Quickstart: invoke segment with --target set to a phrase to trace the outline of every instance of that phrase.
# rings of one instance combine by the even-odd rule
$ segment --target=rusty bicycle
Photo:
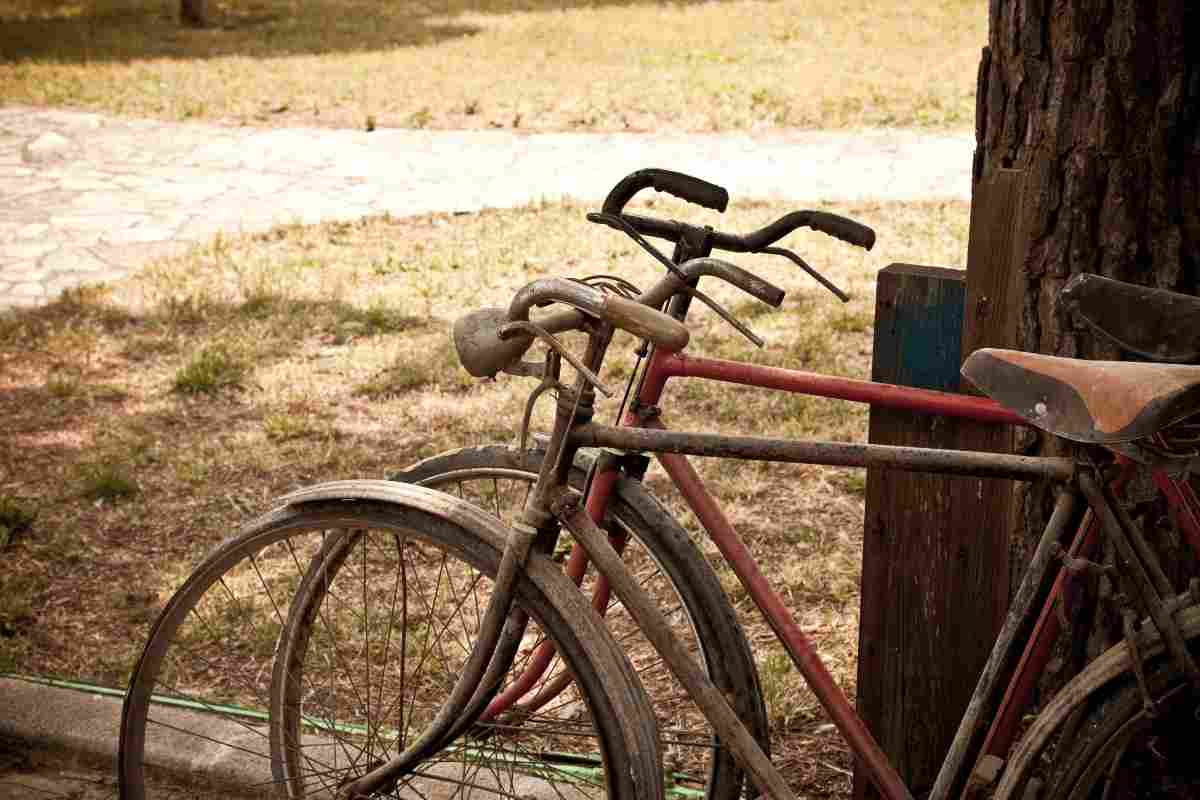
[[[1061,298],[1086,322],[1152,362],[1085,362],[993,349],[971,354],[962,371],[990,397],[961,396],[686,355],[688,308],[698,299],[753,335],[697,288],[701,278],[728,282],[767,304],[782,303],[782,291],[711,252],[765,252],[790,259],[835,293],[841,292],[777,240],[805,225],[867,248],[875,238],[867,226],[831,214],[799,211],[747,236],[627,213],[624,207],[639,190],[652,187],[721,210],[728,194],[712,184],[677,173],[646,169],[618,182],[593,220],[626,233],[663,264],[667,275],[643,293],[611,275],[582,281],[546,278],[520,289],[508,308],[476,311],[455,324],[460,361],[477,378],[506,373],[539,379],[529,406],[548,393],[555,401],[552,431],[529,446],[523,421],[520,445],[473,448],[430,458],[383,481],[340,481],[293,492],[210,555],[164,608],[135,671],[123,716],[119,763],[123,797],[143,797],[144,776],[152,769],[284,797],[611,796],[795,796],[767,753],[767,726],[753,658],[719,582],[684,530],[640,484],[651,455],[659,462],[780,640],[883,797],[1099,798],[1153,796],[1143,782],[1147,770],[1171,768],[1177,797],[1200,785],[1186,745],[1196,726],[1200,585],[1175,586],[1121,498],[1138,470],[1148,473],[1185,542],[1200,555],[1200,506],[1186,479],[1199,439],[1200,367],[1162,362],[1199,360],[1191,338],[1172,334],[1172,318],[1200,314],[1200,301],[1084,275],[1070,283]],[[1052,483],[1057,489],[1053,511],[934,787],[905,786],[688,461],[688,456],[888,468]],[[660,402],[667,380],[705,379],[999,423],[1032,425],[1078,445],[1073,457],[1037,457],[670,431]],[[1078,575],[1089,570],[1112,582],[1122,637],[1030,715],[1035,681],[1050,658]],[[631,375],[616,425],[596,423],[596,395],[609,391],[598,376],[615,330],[627,330],[644,343],[642,364]],[[658,655],[653,668],[627,660],[629,637],[643,637]],[[210,647],[216,619],[247,624],[220,652]],[[584,334],[582,356],[562,342],[569,330]],[[673,241],[673,256],[662,255],[647,238]],[[535,342],[547,346],[544,360],[523,360]],[[532,309],[557,303],[571,309],[532,317]],[[1130,308],[1150,324],[1129,326]]]

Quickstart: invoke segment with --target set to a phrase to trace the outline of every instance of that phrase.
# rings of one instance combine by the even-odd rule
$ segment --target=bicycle
[[[587,556],[602,576],[591,581],[594,609],[607,609],[610,588],[662,654],[720,736],[708,764],[706,795],[729,798],[742,793],[741,765],[771,796],[791,796],[763,751],[765,736],[754,673],[722,676],[721,659],[694,664],[655,605],[631,579],[618,552],[634,534],[655,543],[661,518],[628,514],[611,540],[594,523],[620,516],[646,465],[643,453],[655,453],[759,605],[885,797],[910,796],[761,575],[686,460],[685,454],[862,466],[874,464],[936,472],[1058,481],[1065,485],[932,796],[943,798],[996,769],[988,760],[1008,752],[1034,676],[1044,667],[1068,568],[1053,569],[1059,540],[1070,527],[1083,492],[1091,509],[1067,552],[1077,561],[1101,528],[1128,559],[1143,605],[1167,641],[1144,632],[1129,613],[1125,641],[1085,670],[1045,708],[1010,759],[994,795],[1008,798],[1041,780],[1047,797],[1088,797],[1116,752],[1124,752],[1131,726],[1166,696],[1177,699],[1195,666],[1186,643],[1200,631],[1193,592],[1174,595],[1140,535],[1124,518],[1109,489],[1138,461],[1186,464],[1191,429],[1150,430],[1176,412],[1197,410],[1191,395],[1169,413],[1157,410],[1131,443],[1113,441],[1126,460],[1113,462],[1091,447],[1088,461],[673,433],[665,430],[654,411],[667,377],[701,377],[1022,425],[1032,416],[1061,435],[1107,437],[1081,428],[1089,413],[1046,422],[1036,403],[1020,415],[997,402],[678,355],[688,337],[682,325],[700,275],[718,276],[767,302],[781,303],[783,293],[740,269],[709,257],[713,247],[771,252],[774,241],[804,223],[868,246],[870,230],[842,218],[798,212],[746,238],[622,213],[636,191],[651,185],[713,208],[728,202],[719,188],[678,174],[644,170],[617,185],[596,220],[621,229],[657,255],[670,272],[634,304],[623,296],[552,278],[522,289],[508,310],[477,313],[455,327],[462,362],[477,377],[504,370],[543,377],[535,397],[553,386],[559,393],[554,429],[540,455],[521,449],[436,458],[401,475],[442,485],[479,475],[496,480],[494,516],[452,498],[386,482],[338,482],[288,496],[282,505],[206,560],[163,613],[135,675],[122,726],[122,782],[136,787],[145,754],[143,746],[152,693],[165,652],[211,586],[226,586],[232,565],[249,563],[263,586],[261,544],[285,542],[299,582],[287,616],[271,601],[278,626],[270,687],[268,779],[301,797],[314,779],[330,794],[411,789],[413,780],[451,780],[419,769],[428,757],[452,752],[461,785],[516,794],[519,779],[500,776],[496,761],[541,781],[626,796],[658,796],[665,782],[647,700],[606,630],[574,590]],[[462,647],[441,667],[460,674],[454,684],[435,683],[418,742],[410,742],[403,715],[393,728],[372,721],[370,694],[339,713],[339,681],[306,682],[310,663],[337,651],[329,616],[361,582],[364,609],[374,577],[406,574],[406,553],[416,537],[464,557],[482,574],[499,576],[462,629]],[[628,329],[652,342],[624,428],[591,422],[596,375],[614,328]],[[1091,367],[986,352],[967,361],[967,375],[1019,405],[1028,398],[1007,371],[1056,368],[1069,381]],[[569,717],[596,726],[599,754],[580,755],[580,729],[538,727],[539,705],[590,708]],[[1194,549],[1200,541],[1196,499],[1179,475],[1159,471],[1160,488],[1180,513]],[[526,483],[537,468],[523,516],[502,525],[497,473]],[[1040,775],[1039,756],[1066,725],[1090,731],[1049,775]],[[646,549],[674,591],[692,586],[685,557],[654,543]],[[1111,330],[1095,299],[1117,290],[1092,280],[1073,286],[1070,300]],[[575,541],[566,579],[549,564],[561,522]],[[581,363],[553,337],[572,328],[586,331],[590,345]],[[980,720],[1006,685],[1014,689],[981,747]],[[507,614],[512,594],[538,618],[553,647],[527,632],[524,613]],[[528,309],[542,302],[563,301],[579,309],[528,323]],[[646,235],[676,240],[676,254],[669,260],[644,241]],[[543,365],[520,360],[535,339],[551,347]],[[372,666],[369,615],[357,619],[364,634],[368,685]],[[563,359],[578,368],[572,388],[558,381]],[[1037,618],[1039,633],[1025,641],[1021,623]],[[294,531],[314,530],[313,540],[297,548]],[[582,446],[603,448],[595,459],[575,457]],[[307,760],[306,743],[335,761]],[[553,659],[568,661],[575,678],[567,681]],[[625,508],[655,509],[641,495]],[[702,600],[719,618],[729,606]],[[648,311],[669,301],[670,317]],[[379,684],[376,718],[387,687]],[[437,579],[452,573],[442,560]]]

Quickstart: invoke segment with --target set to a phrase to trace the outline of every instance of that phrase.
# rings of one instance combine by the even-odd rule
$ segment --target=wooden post
[[[870,469],[867,482],[858,673],[858,710],[915,795],[931,787],[990,648],[998,582],[1006,581],[1004,570],[997,570],[995,543],[982,541],[978,506],[964,489],[978,480]],[[893,263],[878,278],[872,380],[946,391],[958,389],[966,285],[963,271]],[[869,442],[884,444],[955,448],[968,422],[873,407],[870,415]],[[862,774],[855,774],[854,798],[877,798]]]
[[[1010,596],[1010,552],[1019,539],[1018,493],[1013,482],[868,470],[865,524],[858,679],[858,710],[916,796],[930,789],[1003,620]],[[960,388],[960,360],[978,347],[1017,347],[1024,279],[1020,266],[1026,243],[1027,218],[1023,208],[1024,175],[1020,170],[1000,169],[974,183],[966,273],[894,264],[879,273],[872,380],[951,391]],[[872,408],[868,441],[879,443],[1013,453],[1015,430],[1009,426],[938,419]],[[856,800],[878,796],[856,772],[854,794]]]

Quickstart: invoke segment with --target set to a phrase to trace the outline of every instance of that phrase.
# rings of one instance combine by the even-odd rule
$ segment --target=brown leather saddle
[[[1097,333],[1115,343],[1125,351],[1155,362],[1200,363],[1200,298],[1171,291],[1133,285],[1094,274],[1081,274],[1073,277],[1066,283],[1058,297],[1060,307],[1071,313]]]
[[[1113,444],[1145,439],[1200,411],[1200,366],[1191,365],[1080,360],[989,348],[974,352],[963,365],[962,374],[992,398],[1038,427],[1062,438],[1086,443]]]

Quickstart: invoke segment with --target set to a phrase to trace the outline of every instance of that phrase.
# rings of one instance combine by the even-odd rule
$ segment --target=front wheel
[[[449,515],[378,499],[333,499],[282,507],[255,521],[209,556],[171,599],[157,622],[134,674],[123,714],[119,763],[122,797],[128,800],[244,795],[294,798],[331,797],[344,785],[405,748],[436,713],[470,652],[505,542],[498,526],[462,524]],[[379,797],[659,797],[663,787],[654,723],[645,695],[601,622],[553,564],[535,556],[518,582],[515,602],[531,616],[521,654],[552,640],[561,666],[576,679],[543,723],[489,737],[461,739],[422,763]],[[324,571],[320,608],[301,616],[288,608],[303,591],[311,563],[333,547],[343,556],[337,572]],[[455,513],[481,517],[474,509],[450,507]]]
[[[625,541],[623,561],[671,621],[674,630],[726,696],[750,732],[768,751],[768,726],[755,664],[743,631],[715,573],[681,525],[638,482],[622,477],[617,484],[602,526]],[[731,755],[715,737],[708,722],[618,600],[614,598],[601,610],[605,623],[630,658],[658,716],[668,767],[668,780],[684,794],[703,791],[710,800],[732,800],[741,796],[747,779]],[[509,524],[519,516],[536,479],[545,452],[496,445],[465,448],[430,457],[392,476],[396,480],[433,488],[464,499]],[[525,717],[557,687],[544,684],[523,694],[510,713],[515,718]],[[591,456],[580,454],[569,476],[573,488],[583,489]],[[593,570],[583,583],[584,595],[593,599],[596,588]],[[569,545],[570,537],[564,532],[562,545]],[[558,553],[565,562],[567,546]]]

